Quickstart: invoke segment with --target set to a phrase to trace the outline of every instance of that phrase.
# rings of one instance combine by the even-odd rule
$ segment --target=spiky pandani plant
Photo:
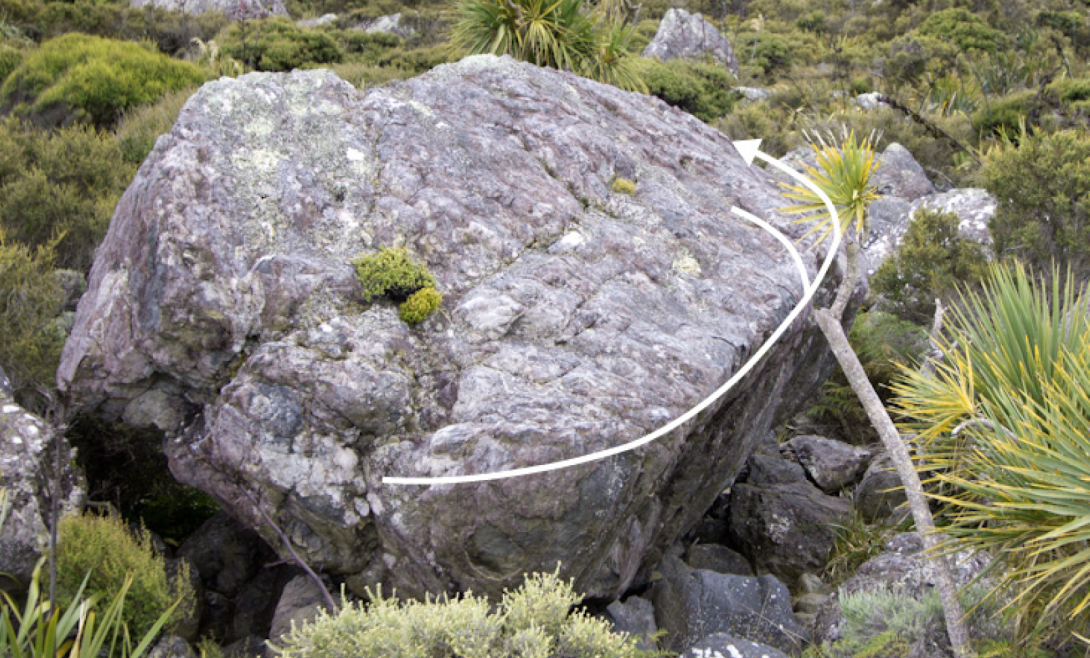
[[[619,21],[608,21],[604,12],[587,12],[581,0],[465,0],[456,6],[457,21],[452,32],[451,42],[470,54],[505,54],[536,65],[566,70],[629,90],[646,91],[646,87],[630,65],[628,47],[633,29]]]
[[[52,605],[47,597],[43,597],[40,584],[43,559],[34,570],[22,612],[7,592],[0,591],[0,656],[7,658],[96,658],[101,655],[120,658],[138,658],[146,653],[180,602],[180,599],[161,615],[135,646],[122,616],[126,597],[132,584],[132,575],[128,577],[119,590],[110,599],[101,599],[96,595],[84,596],[89,573],[70,604],[64,607]]]
[[[1090,356],[1090,309],[1085,288],[1078,289],[1070,272],[1053,271],[1050,284],[1043,284],[1020,266],[994,266],[981,294],[963,294],[963,303],[953,311],[947,338],[939,344],[942,356],[932,375],[907,368],[894,387],[896,406],[919,437],[929,476],[942,486],[937,497],[945,506],[950,549],[987,549],[997,556],[999,586],[992,592],[1009,598],[1004,610],[1013,616],[1021,638],[1039,640],[1085,629],[1090,619]]]
[[[876,154],[877,133],[872,132],[864,139],[858,141],[854,132],[846,130],[841,139],[832,134],[824,135],[817,133],[806,135],[815,151],[819,168],[806,166],[806,173],[830,198],[838,213],[842,231],[846,237],[853,226],[857,237],[861,240],[865,239],[868,230],[867,209],[879,196],[870,181],[879,166]],[[809,188],[793,184],[782,184],[788,191],[784,196],[799,201],[797,205],[780,209],[789,214],[805,214],[799,222],[816,222],[806,235],[820,231],[819,240],[824,240],[832,231],[831,220],[821,199]]]

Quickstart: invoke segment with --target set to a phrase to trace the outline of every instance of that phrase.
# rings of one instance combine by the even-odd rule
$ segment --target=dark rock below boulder
[[[845,487],[856,483],[865,470],[871,458],[871,454],[869,450],[819,436],[811,435],[802,435],[793,438],[785,444],[786,451],[793,455],[806,471],[812,481],[825,493],[834,493]]]
[[[696,544],[689,548],[685,557],[685,563],[691,568],[697,570],[708,570],[720,573],[745,576],[751,576],[755,575],[749,562],[743,555],[728,547],[714,544]]]
[[[690,13],[680,8],[672,8],[667,11],[652,42],[644,50],[641,56],[657,58],[664,61],[672,59],[686,59],[698,61],[705,61],[710,58],[716,60],[733,73],[737,74],[739,65],[731,44],[716,28],[698,13]]]
[[[637,596],[633,596],[623,601],[615,601],[609,604],[605,611],[605,617],[613,626],[614,630],[638,638],[638,647],[643,650],[657,650],[657,644],[653,638],[658,629],[656,623],[653,604],[649,600]]]
[[[690,569],[673,555],[669,555],[660,566],[662,578],[656,582],[651,592],[659,628],[666,630],[665,644],[669,650],[682,652],[710,634],[722,633],[773,646],[789,653],[797,653],[810,636],[797,622],[792,611],[790,594],[786,586],[773,576],[749,577],[721,574],[709,571]]]
[[[297,626],[315,619],[322,610],[329,611],[322,591],[314,580],[306,575],[299,575],[291,579],[284,587],[277,602],[268,635],[270,642],[274,645],[291,632],[293,623]],[[275,654],[271,649],[265,653],[270,658],[275,658]]]
[[[748,483],[736,484],[732,489],[730,527],[731,543],[750,559],[759,573],[770,572],[786,582],[793,582],[804,572],[821,572],[835,540],[835,531],[829,524],[846,524],[851,517],[852,511],[850,503],[845,499],[826,495],[808,481],[789,484],[757,485]]]
[[[45,421],[16,404],[5,389],[0,386],[0,490],[6,490],[6,517],[0,537],[0,591],[12,585],[27,586],[44,547],[48,545],[48,523],[51,500],[44,483],[53,483],[54,456],[52,436]],[[66,439],[61,439],[59,443],[62,453],[58,461],[61,466],[59,489],[62,495],[58,506],[62,515],[77,512],[82,507],[86,491],[82,476],[73,466],[74,455]],[[0,380],[7,380],[0,370]],[[7,582],[12,577],[17,583]]]
[[[717,633],[707,637],[696,643],[681,655],[681,658],[788,658],[787,654],[773,647],[763,644],[756,643],[724,633]]]
[[[853,491],[853,501],[856,509],[866,523],[874,523],[888,518],[907,501],[903,487],[891,458],[885,452],[881,452],[869,465],[860,482]]]
[[[589,596],[614,599],[647,574],[666,548],[695,526],[775,421],[794,412],[833,367],[825,342],[805,314],[731,392],[678,431],[633,451],[563,470],[488,482],[407,486],[384,483],[384,476],[469,476],[555,462],[632,442],[684,413],[728,380],[791,312],[803,294],[796,267],[778,240],[731,215],[735,204],[767,219],[795,240],[807,229],[774,212],[786,203],[762,169],[748,166],[723,134],[657,99],[506,58],[479,55],[364,94],[325,69],[211,81],[188,100],[171,132],[160,138],[119,204],[96,260],[59,368],[59,380],[80,412],[132,418],[161,429],[171,470],[182,481],[203,490],[287,557],[256,506],[273,519],[311,566],[344,577],[355,593],[380,581],[407,596],[466,589],[492,596],[521,583],[523,573],[556,569]],[[351,260],[386,246],[404,246],[434,274],[444,298],[440,310],[420,326],[408,327],[386,299],[365,303]],[[634,195],[610,190],[619,176],[636,182]],[[803,242],[802,258],[812,274],[819,261]],[[837,283],[829,279],[819,293],[826,299]]]

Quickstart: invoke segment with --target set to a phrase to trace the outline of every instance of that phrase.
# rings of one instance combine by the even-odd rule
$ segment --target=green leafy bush
[[[979,16],[964,8],[958,7],[931,13],[918,29],[920,34],[950,41],[964,51],[976,51],[993,52],[1003,43],[1002,33],[992,28]]]
[[[342,61],[343,54],[336,41],[324,32],[301,27],[284,17],[278,17],[262,20],[237,23],[230,28],[222,40],[222,50],[232,57],[258,70],[286,72],[309,65],[334,64]]]
[[[765,31],[760,32],[743,32],[738,35],[735,44],[736,55],[740,63],[760,70],[763,77],[769,79],[788,72],[794,60],[794,55],[787,41],[780,35]]]
[[[644,82],[650,94],[705,121],[711,121],[730,114],[739,96],[731,89],[736,85],[733,77],[720,66],[677,59],[664,62],[653,58],[636,58],[633,63],[634,70]]]
[[[195,595],[189,579],[188,567],[182,562],[174,577],[168,579],[163,559],[153,547],[150,534],[142,528],[132,533],[120,518],[89,515],[72,515],[61,520],[58,531],[57,574],[58,595],[63,606],[70,606],[86,577],[86,593],[110,598],[120,591],[128,579],[132,579],[122,616],[131,634],[139,638],[154,627],[159,617],[177,601],[182,602],[169,619],[168,624],[187,615],[195,604]]]
[[[0,85],[13,72],[24,59],[25,53],[21,50],[4,44],[0,44]]]
[[[980,105],[972,116],[973,127],[979,132],[987,134],[1004,132],[1010,134],[1016,134],[1032,108],[1037,94],[1033,91],[1026,90],[1013,93],[993,101]]]
[[[112,126],[126,110],[158,99],[167,92],[200,84],[205,76],[193,65],[172,59],[140,45],[78,34],[68,34],[47,42],[27,56],[0,88],[0,107],[44,126],[64,125],[74,121],[87,122],[101,128]]]
[[[417,324],[423,321],[439,308],[442,298],[441,294],[432,287],[425,287],[413,293],[399,306],[399,318],[409,324]]]
[[[958,285],[964,287],[974,285],[980,281],[986,269],[986,257],[981,246],[959,235],[959,217],[953,213],[940,213],[921,208],[913,216],[900,246],[878,269],[871,280],[871,290],[880,297],[879,305],[901,318],[917,324],[928,325],[935,314],[935,298],[950,300]]]
[[[316,620],[295,629],[275,652],[283,658],[321,658],[352,655],[356,658],[493,658],[500,656],[515,658],[548,658],[553,655],[574,658],[634,658],[656,654],[638,649],[632,637],[611,632],[608,622],[589,617],[580,610],[569,612],[581,600],[570,584],[562,581],[554,574],[533,574],[517,591],[505,593],[497,610],[492,612],[488,600],[470,595],[455,599],[443,596],[434,601],[399,603],[394,599],[372,594],[370,606],[347,605],[335,616],[323,612]]]
[[[16,397],[21,397],[39,387],[49,390],[54,386],[55,372],[66,335],[56,322],[61,310],[63,296],[59,283],[53,275],[54,258],[52,249],[49,245],[32,248],[5,238],[0,227],[0,325],[3,329],[3,338],[0,342],[0,366],[11,379]]]
[[[1063,131],[1052,134],[1039,133],[1031,137],[1024,137],[1019,145],[996,149],[988,155],[982,173],[985,187],[999,199],[996,213],[989,225],[996,253],[1001,257],[1018,256],[1039,272],[1048,272],[1053,261],[1063,267],[1071,267],[1080,282],[1090,277],[1090,138],[1082,131]]]
[[[139,107],[127,112],[118,124],[115,133],[123,159],[130,164],[139,166],[151,151],[158,137],[168,132],[173,126],[182,107],[196,89],[189,88],[168,93],[156,103]]]
[[[131,178],[132,168],[125,163],[117,143],[113,137],[86,126],[75,126],[48,133],[35,130],[24,123],[9,119],[0,124],[0,223],[9,238],[34,247],[53,244],[58,267],[83,271],[89,269],[96,248],[104,235],[117,200]]]

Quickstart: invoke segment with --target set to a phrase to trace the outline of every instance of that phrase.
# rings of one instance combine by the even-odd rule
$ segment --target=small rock
[[[364,20],[354,26],[354,29],[362,30],[368,33],[385,33],[394,35],[403,39],[407,39],[415,35],[417,31],[402,21],[402,15],[400,12],[392,15],[386,15],[373,19]]]
[[[883,452],[873,459],[853,493],[853,499],[856,511],[859,512],[865,522],[871,524],[886,519],[907,500],[901,482],[890,457]]]
[[[334,23],[337,19],[338,15],[334,13],[328,13],[316,18],[299,20],[296,24],[302,27],[306,27],[313,28]]]
[[[814,593],[808,593],[801,596],[796,599],[793,608],[796,613],[811,614],[816,614],[822,605],[830,596],[826,594]]]
[[[655,613],[653,605],[649,600],[633,595],[624,601],[613,601],[606,609],[605,618],[612,623],[615,631],[625,633],[638,638],[638,646],[641,650],[654,651],[658,648],[653,636],[658,630],[655,619]]]
[[[784,651],[796,653],[808,638],[808,632],[797,624],[790,603],[790,594],[786,586],[773,576],[749,577],[721,574],[710,571],[690,569],[673,555],[668,555],[659,566],[663,576],[652,588],[651,595],[659,628],[665,628],[667,648],[674,651],[684,651],[700,639],[715,633],[726,633],[752,641],[765,643]]]
[[[704,638],[695,644],[682,654],[681,658],[788,658],[787,654],[773,647],[743,639],[724,633],[717,633]]]
[[[819,576],[813,573],[805,572],[798,577],[797,584],[798,591],[805,593],[822,593],[825,589],[825,585]]]
[[[816,435],[802,435],[792,439],[784,445],[794,455],[816,485],[825,493],[834,493],[847,486],[855,483],[864,472],[872,456],[868,450]]]
[[[830,524],[844,524],[850,519],[852,512],[850,503],[844,499],[826,495],[809,481],[788,484],[770,485],[737,484],[732,489],[730,527],[731,542],[751,560],[759,572],[770,572],[788,582],[793,582],[801,573],[819,571],[824,567],[827,556],[835,540],[835,533]]]
[[[987,247],[991,246],[991,237],[987,226],[996,213],[997,199],[983,188],[958,188],[914,200],[909,210],[911,218],[919,208],[926,208],[935,212],[954,213],[960,218],[959,235]]]
[[[734,91],[740,94],[748,100],[753,101],[765,100],[771,96],[771,91],[765,88],[753,87],[735,87]]]
[[[866,111],[872,111],[878,109],[882,104],[879,99],[881,94],[877,92],[871,92],[869,93],[859,94],[852,100],[857,106]]]
[[[880,195],[897,197],[912,201],[935,193],[936,189],[927,176],[923,168],[908,150],[899,144],[891,143],[879,157],[880,166],[871,178],[871,183]]]
[[[760,454],[755,454],[747,461],[748,474],[744,482],[755,485],[765,485],[788,484],[808,482],[805,471],[798,463],[777,457]]]
[[[696,544],[689,548],[685,558],[686,564],[693,569],[714,571],[718,573],[746,576],[755,576],[753,570],[747,559],[736,551],[725,546],[713,544]]]
[[[305,575],[300,575],[291,579],[284,587],[274,612],[269,632],[270,642],[277,643],[292,630],[292,624],[300,625],[316,618],[322,610],[328,610],[323,593],[313,579]],[[274,655],[269,651],[270,658]]]
[[[197,658],[197,654],[186,640],[181,637],[174,635],[165,635],[154,643],[146,655],[149,658]]]
[[[738,73],[738,63],[731,44],[716,28],[697,13],[690,13],[680,8],[671,8],[665,15],[653,40],[642,53],[642,57],[654,57],[664,61],[672,59],[685,59],[702,61],[709,57],[716,60],[733,73]]]

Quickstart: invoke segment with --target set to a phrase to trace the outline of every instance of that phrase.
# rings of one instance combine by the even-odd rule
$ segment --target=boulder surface
[[[281,0],[130,0],[130,6],[136,8],[148,6],[195,15],[213,11],[222,12],[228,19],[240,21],[265,18],[271,16],[287,16],[288,12]]]
[[[709,58],[716,60],[731,72],[737,74],[739,69],[739,64],[730,42],[710,23],[698,13],[690,13],[680,8],[671,8],[665,15],[653,40],[643,51],[642,57],[654,57],[664,61],[672,59],[685,59],[697,61],[703,61]]]
[[[59,512],[64,515],[82,508],[85,491],[82,475],[72,466],[75,455],[65,439],[58,441],[62,455],[56,463],[60,466],[59,478],[54,477],[53,436],[44,420],[15,403],[5,386],[7,378],[0,369],[0,494],[0,516],[3,520],[0,529],[0,590],[13,583],[6,582],[11,578],[24,587],[28,584],[37,563],[48,543],[51,492],[54,486],[60,486]]]
[[[569,459],[634,441],[684,413],[725,383],[785,319],[803,294],[798,272],[777,239],[730,214],[734,204],[766,219],[795,239],[806,229],[773,212],[786,203],[760,168],[749,168],[724,135],[656,99],[508,59],[480,55],[365,94],[325,70],[250,75],[208,83],[187,102],[171,132],[160,139],[120,202],[97,258],[59,369],[59,382],[82,411],[160,428],[172,473],[208,493],[287,558],[287,552],[262,515],[275,521],[300,555],[315,567],[344,576],[354,592],[381,582],[409,596],[463,589],[494,595],[521,583],[523,572],[556,569],[588,595],[615,598],[648,572],[667,547],[699,521],[777,418],[787,416],[831,370],[832,359],[807,312],[736,387],[679,430],[635,450],[563,470],[489,482],[412,486],[383,483],[383,477],[475,475]],[[385,246],[406,248],[434,274],[444,298],[440,310],[422,325],[407,326],[389,301],[366,302],[350,261]],[[803,243],[803,261],[813,277],[820,256]],[[619,177],[635,183],[633,195],[611,189]],[[818,295],[826,299],[837,282],[827,281]]]

